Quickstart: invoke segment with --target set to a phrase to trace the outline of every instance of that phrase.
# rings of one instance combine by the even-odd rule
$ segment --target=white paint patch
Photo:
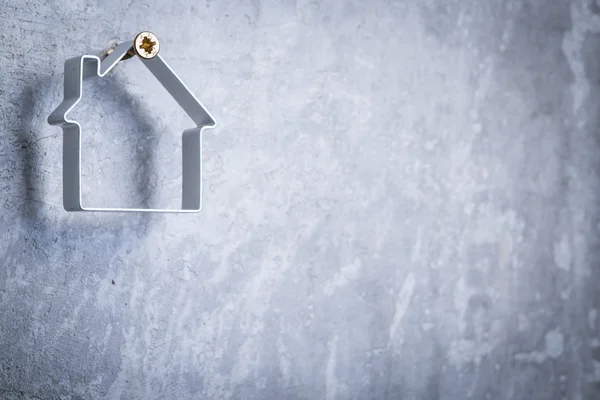
[[[399,328],[402,320],[408,308],[414,291],[416,282],[413,274],[411,272],[407,277],[402,287],[397,299],[394,316],[389,329],[389,344],[395,352],[399,349],[403,342],[402,336],[399,332]]]
[[[547,332],[545,336],[545,353],[551,358],[555,359],[559,357],[563,354],[564,348],[564,336],[560,331],[556,330],[552,330]]]
[[[533,351],[535,352],[527,353],[519,353],[515,355],[514,359],[518,361],[525,362],[541,363],[545,361],[547,359],[547,355],[545,353],[537,351]]]
[[[593,368],[590,379],[591,381],[596,383],[600,383],[600,362],[596,360],[592,360],[592,364]]]
[[[327,362],[326,373],[326,399],[331,400],[336,398],[338,385],[335,372],[336,368],[337,346],[338,337],[336,336],[328,343],[329,351],[329,358]]]
[[[600,18],[585,10],[583,3],[577,2],[572,2],[571,9],[571,13],[572,27],[571,31],[566,33],[563,38],[562,49],[572,71],[575,79],[571,85],[571,91],[573,98],[573,111],[578,112],[590,89],[590,85],[585,74],[582,52],[583,43],[588,32],[596,32],[600,31]]]
[[[473,290],[467,283],[464,277],[461,277],[456,284],[454,292],[453,300],[454,308],[459,312],[459,316],[456,321],[458,330],[459,332],[464,333],[466,328],[466,321],[465,316],[470,298],[476,294],[476,290]]]
[[[324,294],[328,295],[334,294],[335,290],[346,285],[353,280],[357,278],[359,272],[362,266],[362,262],[358,257],[351,263],[343,266],[340,271],[336,274],[332,280],[325,285],[324,290]]]
[[[236,362],[232,369],[231,376],[232,382],[236,384],[241,384],[250,377],[256,377],[256,372],[260,362],[260,354],[258,351],[254,334],[246,340],[238,352]]]
[[[480,205],[478,208],[478,218],[472,233],[472,239],[475,244],[495,244],[504,239],[507,234],[512,235],[519,236],[523,228],[523,223],[518,217],[514,210],[510,210],[506,211],[498,210],[491,206]]]
[[[420,257],[421,252],[422,234],[422,230],[423,230],[421,226],[417,227],[415,243],[414,245],[411,257],[411,261],[414,263],[418,261]]]
[[[588,318],[589,328],[594,331],[596,329],[597,315],[597,310],[594,308],[593,308],[589,310],[588,314]]]
[[[499,266],[502,269],[506,269],[510,267],[512,263],[511,264],[513,253],[514,245],[512,236],[506,232],[503,234],[503,238],[500,245]]]
[[[278,352],[280,369],[282,377],[287,386],[291,378],[292,368],[291,357],[287,348],[283,342],[282,338],[278,338],[276,344]]]
[[[519,353],[514,356],[515,360],[525,362],[541,363],[545,361],[549,358],[556,359],[562,355],[564,351],[564,336],[559,330],[551,330],[545,334],[545,346],[544,351],[535,351],[528,353]]]
[[[479,365],[484,356],[488,355],[493,350],[494,346],[492,343],[486,342],[480,342],[472,340],[466,340],[462,339],[453,342],[450,346],[448,353],[449,362],[457,368],[460,368],[469,362],[473,362],[477,365]]]
[[[554,244],[554,258],[556,266],[559,268],[566,271],[569,271],[571,266],[572,260],[572,254],[571,249],[567,235],[563,235],[560,241]]]

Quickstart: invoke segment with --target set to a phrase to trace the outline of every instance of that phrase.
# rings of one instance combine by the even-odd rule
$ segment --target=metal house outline
[[[196,127],[184,130],[182,138],[182,209],[115,208],[85,207],[82,200],[81,149],[81,126],[77,121],[67,118],[69,114],[81,100],[83,81],[92,78],[102,78],[116,66],[128,53],[132,46],[131,42],[125,42],[120,44],[102,60],[95,55],[85,55],[68,59],[64,66],[64,101],[48,116],[48,124],[62,127],[63,133],[63,204],[66,211],[106,211],[129,212],[180,212],[187,213],[200,211],[202,206],[202,173],[201,169],[202,145],[202,133],[204,129],[214,128],[216,123],[213,117],[202,105],[159,54],[150,59],[138,57],[194,122]]]

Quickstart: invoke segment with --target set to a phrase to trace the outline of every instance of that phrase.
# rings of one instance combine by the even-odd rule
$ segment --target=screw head
[[[150,59],[155,57],[158,53],[160,49],[160,44],[158,39],[156,35],[151,32],[147,31],[141,32],[135,37],[133,47],[136,54],[140,57],[146,59]]]

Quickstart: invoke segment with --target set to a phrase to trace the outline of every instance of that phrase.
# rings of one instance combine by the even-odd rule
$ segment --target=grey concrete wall
[[[0,12],[0,399],[600,399],[600,180],[600,4],[591,0],[266,1],[50,1],[2,0]],[[62,101],[63,61],[72,56],[98,53],[115,41],[127,40],[147,28],[162,38],[162,55],[218,120],[219,126],[204,136],[204,210],[198,215],[124,215],[70,214],[61,209],[61,130],[47,125],[44,119]],[[97,205],[177,206],[180,198],[180,132],[191,123],[137,60],[130,60],[99,82],[85,84],[85,99],[76,112],[84,128],[85,197]]]

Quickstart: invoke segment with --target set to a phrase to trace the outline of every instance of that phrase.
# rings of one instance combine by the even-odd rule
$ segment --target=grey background
[[[0,11],[0,399],[600,399],[600,133],[600,4],[586,0],[266,1],[46,1],[1,0]],[[72,56],[99,53],[114,41],[128,40],[145,28],[161,37],[162,55],[217,119],[219,127],[204,134],[204,209],[199,215],[149,215],[72,214],[61,210],[61,129],[46,125],[45,118],[62,100],[63,61]],[[85,197],[98,206],[177,206],[180,198],[180,132],[191,123],[137,60],[130,60],[99,82],[86,83],[84,100],[76,112],[84,128]]]

